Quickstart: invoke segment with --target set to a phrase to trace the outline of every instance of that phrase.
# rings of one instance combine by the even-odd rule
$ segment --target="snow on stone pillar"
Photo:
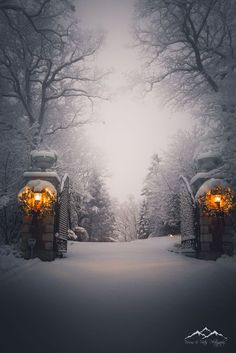
[[[47,151],[33,151],[31,154],[31,170],[24,173],[24,178],[26,183],[19,193],[18,196],[23,213],[23,222],[21,231],[22,247],[25,259],[34,256],[38,256],[41,260],[51,261],[56,257],[54,244],[55,226],[56,226],[55,219],[57,206],[58,192],[60,184],[60,180],[56,172],[48,170],[50,168],[54,165],[57,159],[57,156],[55,152]]]
[[[236,238],[233,231],[232,215],[236,210],[234,212],[233,192],[231,186],[225,181],[227,178],[226,169],[220,154],[208,151],[195,156],[196,173],[189,183],[186,178],[181,177],[180,197],[181,221],[181,235],[182,245],[189,244],[196,244],[197,256],[201,258],[213,259],[218,257],[222,253],[232,254],[236,249]]]
[[[208,180],[201,186],[196,194],[195,198],[200,210],[200,241],[201,251],[200,256],[204,258],[216,258],[222,253],[226,253],[232,256],[233,250],[233,233],[231,212],[234,206],[232,189],[228,183],[221,179],[213,179]]]

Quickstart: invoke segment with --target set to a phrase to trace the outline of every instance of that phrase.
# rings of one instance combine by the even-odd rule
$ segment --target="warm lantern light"
[[[30,181],[19,193],[18,197],[23,209],[24,213],[29,215],[37,213],[37,214],[45,216],[45,215],[49,215],[53,213],[54,205],[56,198],[57,193],[54,187],[51,183],[45,181],[39,180]]]
[[[210,190],[205,193],[205,194],[198,197],[198,202],[204,214],[215,215],[219,213],[219,212],[228,213],[232,210],[233,206],[234,206],[233,199],[232,188],[228,187],[217,186]]]
[[[34,196],[35,201],[39,201],[43,198],[42,197],[41,193],[35,193]]]
[[[214,198],[214,202],[220,204],[221,200],[221,196],[220,195],[216,195]]]

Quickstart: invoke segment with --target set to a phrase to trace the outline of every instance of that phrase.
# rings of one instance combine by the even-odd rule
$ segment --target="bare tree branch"
[[[42,135],[47,136],[49,136],[54,134],[58,131],[62,130],[66,130],[70,128],[78,127],[79,126],[83,126],[93,121],[90,119],[88,119],[76,121],[76,119],[78,115],[79,111],[77,111],[74,115],[72,119],[69,123],[65,124],[66,125],[61,124],[53,128],[48,131],[47,131]]]
[[[86,34],[76,37],[80,30],[76,23],[73,19],[60,21],[60,27],[58,24],[59,16],[64,16],[66,6],[72,10],[69,2],[54,9],[54,0],[41,0],[34,11],[20,6],[18,2],[13,1],[7,2],[0,0],[0,16],[4,19],[6,28],[6,36],[9,40],[0,43],[0,82],[0,95],[5,98],[14,98],[20,102],[30,120],[31,125],[37,123],[39,127],[38,134],[42,129],[45,119],[48,119],[47,112],[58,104],[58,100],[65,99],[65,104],[75,98],[86,98],[93,105],[93,99],[104,99],[95,88],[100,89],[99,82],[105,75],[95,75],[90,67],[85,64],[90,57],[94,55],[101,46],[102,36],[94,38]],[[29,23],[32,30],[26,32]],[[16,17],[13,12],[17,13]]]

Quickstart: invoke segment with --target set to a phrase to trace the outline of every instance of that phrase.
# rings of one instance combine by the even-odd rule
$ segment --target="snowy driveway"
[[[216,349],[209,347],[184,345],[184,337],[207,326],[222,333],[230,339],[229,343],[219,350],[223,352],[235,352],[236,340],[235,336],[236,292],[236,263],[232,261],[205,261],[188,258],[168,251],[177,238],[162,237],[128,243],[70,243],[66,258],[49,263],[33,260],[30,265],[24,265],[15,272],[13,270],[2,278],[0,309],[1,316],[0,353],[62,353],[147,353],[210,352]]]

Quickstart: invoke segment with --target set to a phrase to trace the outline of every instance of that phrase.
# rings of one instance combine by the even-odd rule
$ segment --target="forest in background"
[[[154,156],[146,179],[143,191],[144,199],[141,210],[140,227],[141,237],[146,237],[153,233],[156,235],[161,232],[179,232],[179,206],[178,179],[179,175],[183,175],[189,179],[195,174],[194,167],[194,159],[200,152],[216,153],[222,156],[224,161],[223,174],[235,189],[236,138],[235,140],[236,124],[235,114],[236,72],[235,52],[236,48],[236,2],[231,0],[137,0],[136,11],[137,16],[135,30],[136,43],[140,48],[145,61],[145,67],[142,81],[146,82],[149,91],[155,91],[157,95],[165,91],[165,101],[174,107],[185,106],[195,118],[197,129],[191,133],[181,132],[179,138],[174,138],[173,144],[161,162],[158,155]]]
[[[225,173],[231,183],[235,184],[236,141],[235,98],[236,82],[235,77],[236,5],[233,0],[137,0],[134,21],[134,39],[140,50],[140,56],[145,63],[140,83],[157,94],[165,93],[166,104],[184,106],[195,115],[196,127],[191,131],[181,131],[173,137],[167,152],[153,155],[141,195],[141,201],[137,201],[131,196],[126,202],[120,203],[110,197],[106,186],[107,170],[100,152],[91,144],[86,135],[86,124],[94,123],[90,117],[93,107],[100,99],[107,99],[103,84],[107,74],[96,69],[96,54],[103,48],[104,32],[81,29],[76,10],[77,4],[64,0],[30,0],[25,2],[0,0],[0,30],[3,35],[0,45],[0,98],[1,102],[0,121],[1,138],[0,143],[0,242],[9,243],[19,240],[20,216],[17,194],[23,184],[22,174],[29,166],[29,153],[36,148],[55,149],[59,155],[58,172],[61,177],[67,171],[71,181],[71,207],[73,228],[78,225],[87,229],[91,241],[115,239],[126,241],[145,237],[179,232],[179,176],[183,175],[189,179],[195,174],[194,159],[197,153],[210,151],[222,154],[225,162]]]

